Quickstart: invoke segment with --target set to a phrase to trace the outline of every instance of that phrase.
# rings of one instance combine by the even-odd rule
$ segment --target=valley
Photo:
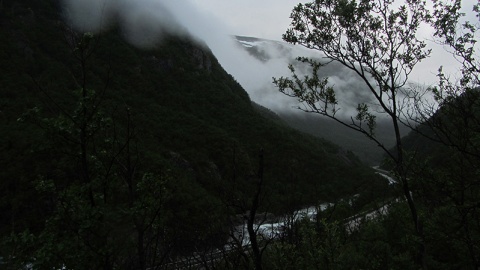
[[[229,28],[200,7],[208,2],[147,0],[128,1],[4,0],[0,2],[0,230],[0,267],[7,269],[137,270],[156,269],[245,269],[266,270],[301,269],[476,269],[480,268],[479,139],[480,94],[474,23],[457,24],[462,10],[439,0],[430,11],[422,1],[408,1],[400,8],[388,1],[319,1],[297,5],[292,11],[291,23],[281,41],[243,35],[229,36],[221,31]],[[464,61],[459,62],[460,81],[454,81],[440,69],[434,84],[425,87],[411,80],[412,68],[431,55],[430,46],[420,37],[420,24],[431,24],[436,40]]]

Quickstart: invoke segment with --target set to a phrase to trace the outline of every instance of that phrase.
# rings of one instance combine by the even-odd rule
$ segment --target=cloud
[[[306,75],[311,76],[311,68],[306,64],[297,61],[295,57],[302,56],[317,59],[321,61],[323,55],[319,52],[301,47],[275,41],[258,41],[252,43],[257,45],[256,52],[268,61],[262,61],[257,58],[247,64],[254,68],[249,72],[245,72],[238,71],[238,77],[243,86],[247,89],[254,101],[279,113],[287,111],[291,113],[302,112],[296,108],[302,106],[297,99],[287,96],[279,92],[278,88],[272,83],[272,77],[290,77],[291,75],[288,65],[294,64],[297,75],[301,78]],[[339,103],[337,108],[341,108],[337,116],[348,119],[352,116],[356,116],[356,108],[359,103],[373,103],[373,95],[366,89],[365,84],[359,76],[354,72],[335,62],[333,62],[319,69],[319,77],[329,77],[329,85],[334,87]],[[243,65],[236,68],[245,68]]]
[[[306,2],[303,0],[264,0],[260,1],[256,0],[230,1],[220,0],[191,0],[200,10],[206,13],[213,14],[227,27],[232,30],[231,34],[251,36],[277,40],[280,40],[282,35],[285,31],[290,23],[290,15],[293,8],[300,2]]]
[[[116,10],[115,6],[111,0],[82,0],[78,1],[74,0],[63,0],[63,13],[66,20],[75,28],[81,31],[91,31],[96,32],[104,29],[108,27],[115,16]]]
[[[181,35],[188,34],[206,43],[210,48],[221,64],[247,91],[253,100],[265,106],[279,110],[292,107],[296,100],[287,97],[278,92],[272,85],[272,76],[288,75],[288,63],[286,57],[281,57],[284,52],[273,50],[268,51],[272,59],[266,63],[262,63],[250,55],[233,40],[231,30],[218,18],[191,1],[141,0],[64,0],[64,13],[67,21],[80,31],[87,31],[98,32],[103,31],[114,25],[118,25],[128,41],[139,47],[153,46],[161,41],[163,35],[167,33]]]
[[[119,25],[124,36],[129,42],[138,47],[150,47],[159,43],[164,34],[169,33],[183,34],[188,31],[174,16],[171,11],[166,5],[167,1],[151,0],[63,0],[63,12],[66,20],[76,29],[80,31],[99,32],[103,31],[109,28],[113,25]]]
[[[160,43],[164,34],[190,35],[206,43],[222,65],[246,90],[254,101],[277,112],[286,111],[299,111],[293,108],[299,105],[298,101],[279,92],[272,82],[272,77],[289,76],[288,64],[292,63],[297,56],[319,57],[319,53],[302,47],[274,41],[267,42],[260,47],[264,54],[268,55],[268,60],[263,62],[252,56],[231,37],[232,29],[227,26],[221,18],[201,7],[201,2],[193,0],[180,0],[176,1],[162,0],[64,0],[64,13],[67,20],[78,30],[98,32],[103,31],[114,25],[119,26],[126,39],[134,45],[142,48],[153,46]],[[322,69],[322,75],[330,77],[330,82],[337,87],[339,98],[344,101],[340,114],[356,113],[350,109],[356,107],[358,102],[368,101],[369,97],[363,94],[367,91],[360,91],[358,78],[351,72],[338,65],[333,64]]]

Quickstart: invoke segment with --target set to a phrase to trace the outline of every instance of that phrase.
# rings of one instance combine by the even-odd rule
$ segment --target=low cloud
[[[165,34],[182,34],[188,31],[175,17],[167,5],[168,1],[150,0],[63,0],[63,13],[66,20],[76,29],[80,31],[99,32],[106,30],[115,25],[119,26],[124,36],[129,42],[138,47],[152,47],[159,43]]]
[[[291,76],[287,66],[298,56],[319,57],[320,53],[297,46],[271,41],[268,46],[260,47],[268,57],[268,61],[260,61],[251,55],[232,38],[231,32],[220,19],[199,6],[201,2],[189,0],[176,1],[162,0],[64,0],[64,12],[66,20],[78,30],[97,32],[103,31],[115,25],[119,27],[127,40],[134,45],[142,48],[154,46],[160,42],[165,34],[189,35],[203,41],[208,45],[223,67],[246,89],[252,100],[277,112],[297,112],[298,101],[279,92],[272,82],[272,77]],[[358,88],[360,84],[357,76],[339,65],[332,64],[322,69],[322,76],[329,76],[331,84],[337,86],[339,98],[344,101],[340,115],[347,115],[355,113],[353,109],[360,102],[367,102],[371,98]]]

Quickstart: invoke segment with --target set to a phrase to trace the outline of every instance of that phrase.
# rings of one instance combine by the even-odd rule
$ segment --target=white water
[[[290,216],[285,216],[277,219],[277,222],[269,222],[258,224],[254,224],[254,228],[257,235],[267,239],[272,239],[277,238],[281,236],[287,226],[293,222],[301,220],[307,218],[311,221],[314,221],[317,215],[318,211],[323,211],[334,204],[330,203],[323,203],[317,207],[313,206],[301,209],[296,211]],[[247,229],[247,224],[245,223],[242,225],[236,226],[233,230],[232,234],[236,239],[231,239],[225,247],[226,249],[230,249],[232,243],[241,241],[242,246],[247,246],[251,244],[249,235]]]
[[[285,230],[286,227],[297,221],[307,218],[311,221],[314,221],[317,215],[318,211],[324,211],[329,207],[333,205],[333,203],[323,203],[317,207],[313,206],[301,209],[294,212],[293,215],[281,217],[275,222],[269,222],[258,224],[254,224],[256,235],[268,239],[279,238]],[[389,205],[387,204],[371,212],[359,214],[345,220],[345,226],[349,231],[353,231],[359,228],[360,224],[365,220],[369,220],[377,218],[378,216],[387,214],[388,212]],[[249,235],[247,229],[247,224],[246,223],[235,227],[232,232],[233,237],[225,247],[227,250],[231,249],[233,244],[241,242],[242,246],[248,246],[251,244]],[[376,173],[386,179],[391,186],[397,183],[395,179],[389,176],[387,171],[382,170],[377,166],[375,166]]]

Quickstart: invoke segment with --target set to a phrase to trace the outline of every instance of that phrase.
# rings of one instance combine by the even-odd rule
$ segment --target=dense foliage
[[[256,181],[260,150],[264,153],[262,163],[264,183],[260,210],[281,214],[304,205],[334,200],[363,192],[366,186],[382,186],[385,182],[361,164],[353,155],[345,153],[331,143],[297,132],[259,112],[240,85],[226,73],[206,46],[192,41],[187,35],[166,37],[155,49],[139,50],[123,41],[120,30],[114,27],[105,33],[78,33],[63,23],[57,1],[1,1],[0,6],[0,70],[0,136],[0,193],[0,256],[7,267],[16,268],[32,262],[38,270],[65,267],[79,269],[144,268],[160,264],[200,249],[222,246],[227,237],[230,226],[235,225],[231,217],[249,210],[251,196],[257,188]],[[367,192],[365,198],[373,195]]]

